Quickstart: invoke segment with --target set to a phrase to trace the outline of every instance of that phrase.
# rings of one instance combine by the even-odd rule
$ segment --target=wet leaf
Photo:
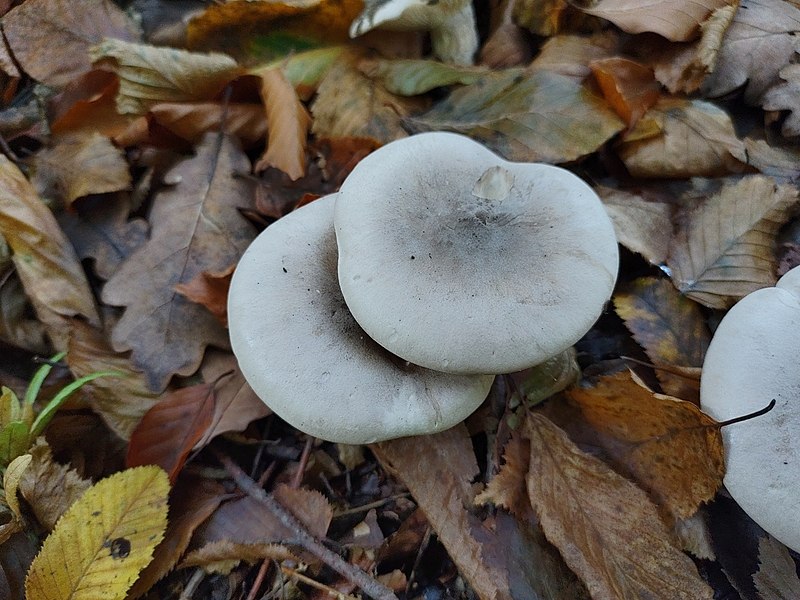
[[[368,77],[379,80],[386,90],[391,93],[403,96],[412,96],[425,93],[435,88],[459,84],[465,85],[473,83],[489,72],[485,67],[460,66],[447,64],[432,60],[396,60],[373,59],[361,61],[359,67]]]
[[[765,535],[759,539],[759,569],[753,576],[754,583],[762,599],[769,600],[787,600],[800,597],[800,578],[798,578],[796,564],[787,548],[771,536]]]
[[[592,61],[589,66],[606,100],[628,127],[633,126],[657,100],[660,95],[660,87],[654,77],[652,69],[634,61],[624,58],[615,57]]]
[[[485,144],[505,158],[512,161],[567,162],[595,151],[623,127],[622,123],[600,98],[596,97],[573,78],[543,71],[527,72],[521,69],[510,69],[489,74],[472,84],[457,89],[427,112],[405,120],[416,131],[446,130],[465,134]]]
[[[167,496],[170,489],[166,475],[157,467],[141,467],[120,472],[100,481],[91,488],[65,513],[31,565],[25,584],[27,600],[87,600],[97,597],[97,589],[103,589],[103,598],[122,600],[141,570],[151,561],[154,547],[161,541],[167,522]]]
[[[768,177],[753,174],[737,181],[724,183],[720,189],[708,193],[706,198],[688,212],[677,231],[668,263],[674,284],[683,293],[694,300],[712,308],[728,308],[739,298],[757,289],[774,285],[776,281],[775,235],[780,227],[796,209],[798,198],[796,189],[789,185],[777,185]]]
[[[697,573],[693,561],[672,545],[669,535],[654,506],[643,491],[613,471],[599,460],[584,453],[568,439],[565,433],[541,415],[529,414],[524,430],[530,441],[530,465],[527,487],[531,503],[540,520],[548,540],[558,547],[567,564],[581,577],[594,599],[605,599],[655,597],[684,598],[688,600],[711,599],[714,595]]]
[[[91,68],[88,49],[106,37],[132,41],[138,39],[138,31],[135,25],[122,10],[109,0],[87,0],[77,3],[66,0],[30,0],[20,4],[3,17],[3,30],[15,58],[23,69],[35,79],[54,87],[61,87]]]
[[[220,271],[236,263],[256,233],[237,210],[251,205],[251,192],[247,182],[236,175],[249,171],[249,162],[232,141],[222,136],[209,134],[197,148],[197,155],[181,162],[167,174],[168,180],[177,181],[176,185],[158,193],[149,215],[152,230],[150,239],[123,263],[103,289],[102,296],[105,303],[127,307],[123,316],[114,328],[112,342],[117,351],[132,349],[133,363],[146,372],[151,389],[162,390],[173,373],[189,375],[199,366],[205,346],[212,345],[224,348],[228,346],[227,334],[218,321],[205,307],[189,301],[173,289],[176,284],[187,283],[204,271]]]
[[[116,101],[118,111],[123,114],[145,114],[150,106],[163,102],[182,102],[208,100],[222,90],[226,84],[243,72],[233,59],[222,54],[210,54],[192,53],[183,50],[132,43],[114,39],[107,39],[90,50],[94,66],[112,70],[119,76],[120,86]]]
[[[126,461],[128,468],[143,465],[158,465],[166,471],[171,481],[175,481],[189,454],[199,440],[203,438],[212,422],[216,399],[215,387],[213,383],[205,383],[182,388],[167,395],[148,411],[131,434]]]

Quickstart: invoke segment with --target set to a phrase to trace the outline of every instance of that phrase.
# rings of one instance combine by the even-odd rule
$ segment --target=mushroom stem
[[[433,54],[438,57],[444,62],[459,65],[474,65],[474,57],[479,44],[473,7],[471,2],[463,5],[460,9],[451,13],[436,27],[431,29],[431,43]]]

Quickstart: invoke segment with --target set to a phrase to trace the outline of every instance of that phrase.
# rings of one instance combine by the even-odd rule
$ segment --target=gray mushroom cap
[[[471,139],[455,134],[436,132],[409,137],[386,145],[360,162],[342,185],[336,203],[335,222],[339,253],[339,281],[352,315],[370,336],[390,351],[415,364],[437,370],[458,373],[505,373],[521,370],[540,363],[570,347],[592,327],[612,293],[618,266],[618,250],[612,224],[595,192],[575,175],[551,165],[507,162]]]
[[[270,225],[249,247],[236,268],[229,291],[228,312],[231,343],[243,373],[259,397],[279,416],[301,431],[331,441],[356,444],[440,431],[458,423],[475,410],[485,398],[494,377],[488,376],[458,376],[435,372],[406,363],[371,340],[351,317],[337,282],[337,252],[333,226],[334,196],[328,196],[301,208]]]
[[[783,543],[800,552],[800,367],[800,266],[785,274],[773,288],[760,289],[746,296],[730,309],[718,327],[706,354],[701,377],[701,408],[720,422],[759,410],[775,398],[776,406],[767,414],[722,428],[726,462],[725,485],[732,496],[752,519]]]

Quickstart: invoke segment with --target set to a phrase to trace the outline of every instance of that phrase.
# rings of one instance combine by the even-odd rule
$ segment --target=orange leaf
[[[604,96],[611,106],[630,128],[656,102],[660,94],[660,88],[651,69],[631,60],[618,57],[614,57],[594,61],[589,65],[599,85]]]
[[[147,412],[131,436],[126,461],[128,467],[153,464],[161,466],[169,475],[170,481],[174,482],[185,461],[195,444],[202,438],[212,421],[216,396],[214,383],[206,383],[180,389],[170,394]]]
[[[227,326],[227,295],[235,265],[232,265],[225,270],[218,272],[203,271],[186,283],[175,284],[175,290],[190,300],[206,307],[218,318],[223,325]]]

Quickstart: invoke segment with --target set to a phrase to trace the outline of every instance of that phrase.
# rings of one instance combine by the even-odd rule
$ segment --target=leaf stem
[[[763,408],[751,413],[720,422],[718,422],[715,426],[720,428],[761,416],[771,411],[776,404],[776,400],[772,399],[768,405]]]

